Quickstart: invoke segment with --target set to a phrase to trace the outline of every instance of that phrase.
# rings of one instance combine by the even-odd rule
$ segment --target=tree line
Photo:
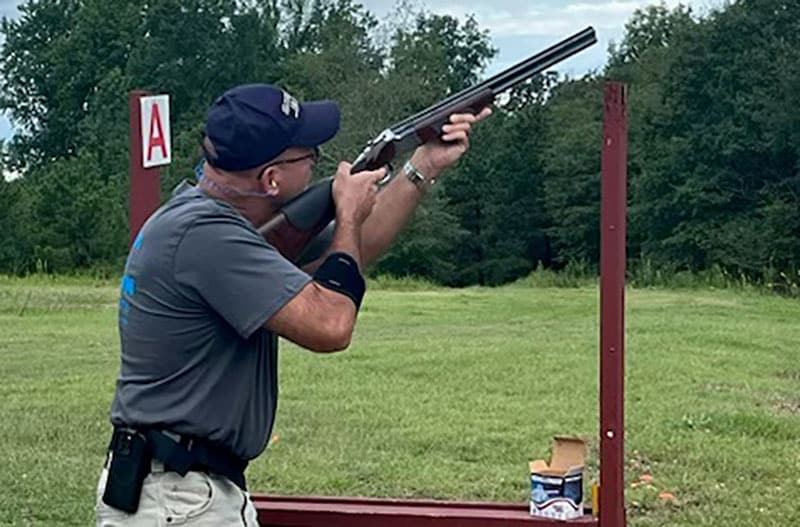
[[[662,4],[636,11],[626,25],[623,39],[609,48],[607,66],[576,79],[547,73],[512,91],[474,134],[470,154],[437,185],[397,244],[370,272],[420,276],[446,285],[501,284],[523,276],[539,265],[558,268],[576,262],[596,266],[599,256],[600,171],[603,85],[607,79],[627,82],[630,95],[629,210],[628,257],[666,271],[718,268],[758,280],[797,279],[800,250],[800,112],[800,3],[786,0],[738,0],[700,17],[683,5],[670,9]],[[225,89],[244,82],[275,82],[302,99],[332,98],[341,102],[343,130],[325,150],[318,175],[331,175],[338,160],[353,158],[367,140],[389,124],[481,79],[495,52],[488,33],[476,21],[420,11],[401,1],[392,15],[380,20],[353,0],[27,0],[18,19],[0,24],[5,40],[0,56],[0,108],[10,113],[17,134],[3,146],[3,167],[22,176],[9,182],[0,177],[0,273],[63,272],[95,267],[120,270],[127,251],[128,137],[127,92],[136,88],[171,94],[174,162],[162,172],[164,197],[181,180],[192,177],[200,132],[209,104]]]

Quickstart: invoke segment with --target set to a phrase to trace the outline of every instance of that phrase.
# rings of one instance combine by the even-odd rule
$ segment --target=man
[[[309,186],[319,147],[339,131],[339,107],[329,100],[302,104],[275,86],[258,84],[235,87],[216,100],[209,112],[203,143],[205,161],[198,186],[183,185],[146,223],[134,243],[125,267],[119,313],[122,363],[111,413],[114,430],[108,458],[98,485],[97,526],[168,525],[257,526],[256,513],[247,493],[244,472],[247,462],[264,451],[272,430],[278,393],[276,337],[281,336],[315,352],[332,352],[348,348],[365,289],[362,270],[388,248],[434,180],[467,151],[472,124],[491,113],[454,115],[444,129],[443,142],[418,147],[404,170],[378,194],[376,185],[385,175],[385,169],[350,174],[350,164],[339,164],[332,190],[336,209],[336,231],[328,253],[302,270],[281,256],[256,230],[276,213],[284,203]]]

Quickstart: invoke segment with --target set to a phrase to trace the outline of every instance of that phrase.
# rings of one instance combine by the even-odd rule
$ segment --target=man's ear
[[[273,196],[277,196],[280,191],[280,185],[278,181],[275,176],[277,171],[274,170],[273,167],[268,167],[262,172],[261,183],[262,188],[264,192],[268,195]]]

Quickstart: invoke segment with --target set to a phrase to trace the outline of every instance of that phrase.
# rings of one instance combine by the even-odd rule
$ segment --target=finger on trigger
[[[443,137],[443,140],[449,142],[458,142],[466,140],[467,136],[466,132],[461,131],[459,132],[455,132],[447,135]]]

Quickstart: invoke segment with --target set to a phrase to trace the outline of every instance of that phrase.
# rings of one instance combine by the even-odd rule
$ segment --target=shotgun
[[[498,95],[516,86],[556,64],[596,43],[597,39],[593,28],[587,28],[569,37],[474,86],[456,93],[382,131],[379,135],[369,142],[352,165],[351,173],[376,169],[388,164],[396,157],[410,152],[420,145],[439,139],[442,134],[442,127],[453,113],[478,113],[493,102]],[[311,261],[322,255],[332,239],[335,207],[332,197],[332,176],[315,184],[285,204],[273,218],[259,228],[259,232],[286,258],[301,265]]]

